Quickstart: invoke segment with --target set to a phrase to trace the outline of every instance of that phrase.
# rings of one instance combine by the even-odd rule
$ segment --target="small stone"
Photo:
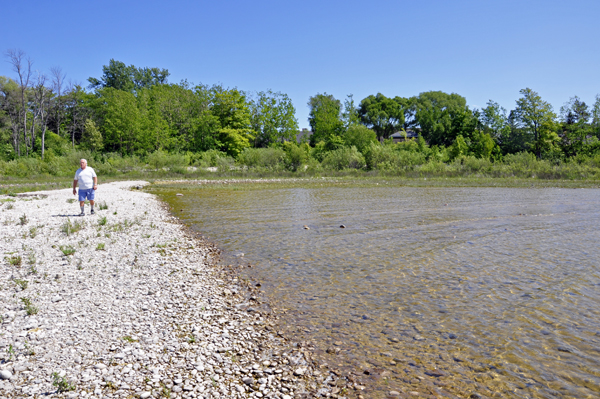
[[[341,226],[340,224],[340,228],[346,228],[346,226],[342,224]]]
[[[249,377],[244,377],[242,380],[245,384],[249,386],[253,385],[254,381],[253,378]]]
[[[307,230],[311,229],[306,225],[305,226],[304,224],[303,229]]]
[[[5,380],[9,380],[11,377],[12,379],[12,373],[8,370],[1,370],[0,373],[0,379]]]
[[[437,377],[442,377],[446,375],[443,371],[435,369],[433,370],[429,370],[425,372],[425,374],[430,376]]]
[[[51,301],[54,303],[58,302],[62,300],[62,297],[60,295],[56,295],[51,298]]]
[[[184,195],[180,193],[177,193],[176,196],[181,197]]]
[[[183,390],[186,391],[193,391],[194,389],[194,387],[190,385],[184,385]]]
[[[417,341],[422,341],[426,339],[422,336],[417,334],[418,335],[416,335],[412,338]]]
[[[294,370],[294,375],[297,376],[301,376],[305,374],[306,370],[307,369],[301,368],[297,368],[299,369]]]
[[[396,391],[390,391],[389,394],[389,396],[400,396],[400,392]]]
[[[151,396],[151,392],[145,391],[140,394],[140,398],[143,399],[149,398]]]

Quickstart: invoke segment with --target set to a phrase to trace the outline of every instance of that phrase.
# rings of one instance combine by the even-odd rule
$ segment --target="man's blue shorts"
[[[88,190],[83,189],[79,189],[78,193],[79,197],[79,201],[85,201],[86,199],[91,201],[94,200],[95,196],[95,191],[92,187],[92,189],[86,189]]]

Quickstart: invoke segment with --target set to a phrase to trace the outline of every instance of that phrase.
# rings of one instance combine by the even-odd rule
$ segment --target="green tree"
[[[377,143],[377,138],[376,133],[372,130],[363,125],[353,125],[348,128],[343,136],[344,142],[347,147],[356,147],[363,155],[367,151],[371,143]]]
[[[472,132],[466,131],[466,127],[472,126],[473,121],[471,120],[473,116],[466,106],[466,99],[456,93],[448,94],[441,91],[431,91],[421,93],[414,99],[415,115],[415,120],[422,130],[423,137],[428,141],[430,145],[440,145],[449,146],[454,142],[458,135],[465,134],[470,136]],[[454,121],[455,117],[459,120]]]
[[[298,123],[295,114],[296,111],[290,98],[285,94],[279,92],[275,93],[270,90],[263,92],[258,92],[256,97],[250,102],[252,127],[255,132],[254,147],[267,147],[274,143],[295,140],[298,129]]]
[[[592,133],[599,139],[600,139],[600,94],[596,95],[594,104],[592,108],[591,115],[592,120],[591,118]]]
[[[516,101],[517,106],[515,110],[515,114],[516,120],[519,125],[530,137],[530,145],[536,156],[540,159],[543,151],[551,150],[558,137],[554,131],[555,127],[554,120],[556,119],[556,115],[553,111],[551,104],[542,100],[541,96],[536,92],[528,88],[520,90],[522,97]]]
[[[101,128],[103,132],[104,142],[105,148],[111,151],[116,151],[122,154],[132,154],[143,149],[138,141],[140,128],[140,115],[135,97],[132,93],[116,89],[111,87],[108,87],[101,90],[98,100],[102,121]]]
[[[220,87],[213,88],[213,95],[211,111],[218,122],[218,128],[217,133],[220,149],[235,158],[245,148],[250,147],[250,143],[254,138],[254,132],[251,126],[251,118],[250,107],[245,94],[237,89],[232,89],[226,90]]]
[[[320,141],[332,140],[330,136],[336,136],[340,137],[343,133],[344,129],[344,123],[341,118],[341,103],[331,95],[324,93],[310,97],[308,102],[309,112],[309,116],[308,120],[313,133],[310,139],[311,146],[315,146]]]
[[[125,63],[111,59],[108,65],[103,66],[103,76],[99,79],[93,77],[87,78],[91,88],[98,90],[109,87],[120,90],[131,92],[158,84],[166,84],[169,74],[168,69],[150,68],[138,68],[133,65],[126,66]]]
[[[84,136],[82,141],[85,143],[86,147],[93,151],[101,151],[104,146],[102,134],[94,121],[90,119],[87,119],[84,126]]]
[[[342,113],[342,119],[344,124],[345,130],[352,126],[358,125],[361,123],[360,118],[358,107],[356,105],[351,93],[344,101],[344,105]]]
[[[511,130],[508,119],[507,110],[501,106],[496,102],[489,100],[486,107],[482,109],[481,116],[481,122],[484,127],[485,132],[490,134],[492,138],[496,141],[501,148],[507,143],[510,137]]]
[[[564,153],[568,156],[574,156],[582,152],[588,141],[588,135],[592,133],[593,129],[589,122],[591,115],[589,108],[586,103],[582,101],[579,97],[575,96],[561,107],[560,112],[562,124],[562,146]]]
[[[380,93],[375,96],[371,95],[362,100],[359,107],[358,112],[361,120],[367,127],[371,127],[376,133],[378,139],[386,139],[391,135],[403,127],[405,122],[404,107],[401,99],[397,97],[394,99],[389,98]]]

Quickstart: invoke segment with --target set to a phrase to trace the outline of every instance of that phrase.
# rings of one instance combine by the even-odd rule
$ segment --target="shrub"
[[[325,157],[322,162],[323,167],[326,168],[335,170],[352,169],[360,169],[365,167],[366,163],[363,155],[354,146],[349,148],[345,147],[329,152]]]
[[[249,167],[262,167],[272,169],[277,169],[282,167],[286,158],[286,154],[284,150],[280,148],[245,148],[240,154],[237,159],[237,162],[242,165]]]
[[[189,157],[185,155],[177,153],[173,154],[170,154],[161,150],[158,150],[148,156],[147,159],[148,163],[152,168],[157,169],[167,168],[171,169],[184,168],[189,164]]]

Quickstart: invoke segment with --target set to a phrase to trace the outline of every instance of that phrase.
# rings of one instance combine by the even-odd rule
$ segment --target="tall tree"
[[[254,132],[251,126],[251,118],[250,107],[247,101],[245,93],[237,89],[224,89],[219,86],[215,86],[212,91],[212,104],[211,111],[218,121],[219,124],[217,134],[221,150],[226,152],[232,156],[236,156],[246,148],[250,146],[250,141],[254,139]]]
[[[415,103],[415,119],[422,130],[423,137],[428,141],[430,145],[441,145],[448,146],[452,144],[458,135],[462,134],[464,137],[469,136],[474,132],[465,132],[463,127],[473,123],[469,118],[473,116],[466,105],[466,99],[456,93],[448,94],[441,91],[430,91],[421,93],[414,99]],[[453,121],[456,117],[461,119],[455,122],[453,128]]]
[[[275,142],[294,141],[298,130],[298,124],[295,115],[295,109],[290,98],[285,94],[279,92],[275,93],[270,90],[263,92],[258,92],[255,97],[250,103],[252,116],[252,127],[255,132],[254,147],[266,147]]]
[[[166,84],[168,79],[169,73],[167,69],[151,68],[138,68],[133,65],[126,66],[125,63],[111,59],[108,65],[103,66],[103,74],[100,79],[92,77],[88,78],[88,82],[90,83],[90,87],[97,90],[108,87],[120,90],[131,92],[152,86],[158,84]]]
[[[378,139],[385,139],[403,127],[405,122],[404,107],[399,97],[392,99],[387,97],[380,93],[375,96],[370,95],[361,101],[358,111],[361,120],[367,127],[371,127],[376,133]]]
[[[32,132],[31,137],[33,144],[36,140],[35,135],[35,120],[39,121],[39,127],[41,138],[41,156],[44,160],[45,146],[45,138],[47,127],[47,122],[49,103],[53,94],[50,88],[46,87],[47,76],[39,74],[36,82],[33,87],[33,120],[31,132]]]
[[[529,135],[531,139],[532,147],[538,158],[541,158],[542,151],[552,145],[555,140],[554,123],[556,117],[551,104],[543,100],[538,93],[528,88],[520,90],[521,97],[516,102],[517,106],[515,110],[516,120],[521,128],[523,128]]]
[[[17,74],[20,92],[20,111],[19,109],[20,120],[22,125],[23,139],[26,149],[26,154],[28,156],[31,144],[28,139],[27,132],[27,123],[28,109],[26,105],[27,101],[27,91],[29,87],[31,78],[33,61],[28,56],[25,60],[26,55],[22,50],[16,49],[9,49],[6,53],[10,63]],[[21,155],[20,150],[20,146],[17,146],[17,152],[19,156]]]
[[[103,132],[103,139],[105,148],[112,151],[117,151],[123,155],[139,152],[140,148],[139,134],[140,126],[140,115],[135,96],[131,93],[110,87],[102,89],[99,93],[98,104],[102,120],[101,128]]]
[[[61,123],[63,119],[64,112],[63,101],[63,90],[65,83],[66,74],[63,73],[61,67],[52,67],[50,71],[52,79],[52,89],[55,95],[53,99],[53,113],[54,121],[56,128],[55,132],[59,135],[61,134]]]
[[[510,134],[510,126],[509,126],[507,110],[501,106],[496,102],[489,100],[486,107],[481,110],[481,116],[480,120],[483,125],[485,130],[491,135],[500,146],[507,141]]]
[[[308,106],[310,110],[308,120],[313,133],[310,139],[310,144],[314,146],[321,141],[326,141],[334,137],[341,137],[344,131],[344,123],[341,118],[341,113],[342,109],[340,101],[336,99],[331,95],[324,93],[309,97]]]
[[[560,113],[562,124],[562,145],[564,153],[568,156],[575,156],[583,150],[587,143],[589,134],[592,133],[592,128],[588,122],[591,116],[591,113],[586,103],[582,101],[578,96],[574,96],[560,108]]]
[[[591,115],[592,121],[591,119],[592,130],[593,134],[599,139],[600,139],[600,94],[596,95],[594,104],[592,108]]]

